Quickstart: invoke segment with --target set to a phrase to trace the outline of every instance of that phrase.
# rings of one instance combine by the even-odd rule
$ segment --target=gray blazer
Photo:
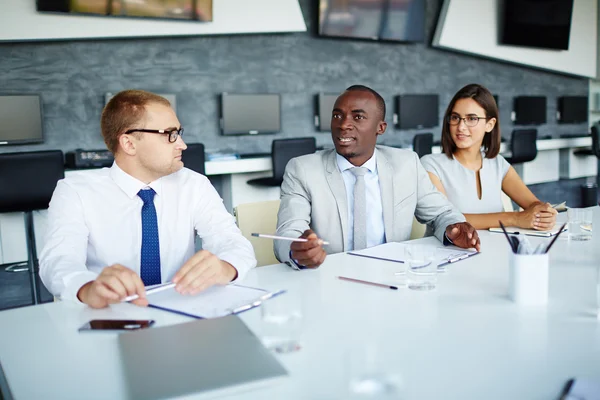
[[[346,190],[343,179],[336,162],[336,151],[332,149],[294,158],[287,164],[281,189],[281,202],[278,214],[277,235],[297,238],[307,229],[312,229],[317,235],[331,244],[323,247],[328,254],[346,251],[345,244],[348,233],[348,216]],[[431,225],[437,238],[442,242],[447,225],[465,221],[464,216],[434,187],[415,152],[383,146],[377,146],[377,167],[383,206],[383,215],[386,242],[401,242],[409,239],[414,215],[419,222]],[[290,242],[274,240],[274,249],[276,257],[282,262],[289,261]]]

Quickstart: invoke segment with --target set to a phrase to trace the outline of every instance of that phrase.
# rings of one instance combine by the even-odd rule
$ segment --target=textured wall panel
[[[178,115],[186,131],[188,141],[203,141],[208,150],[229,149],[244,152],[268,152],[273,138],[315,135],[319,145],[331,145],[329,134],[315,131],[313,123],[313,96],[319,92],[338,92],[352,84],[366,84],[381,92],[392,111],[394,95],[402,93],[440,93],[440,116],[452,95],[463,85],[473,82],[483,83],[500,97],[501,122],[504,136],[510,136],[512,97],[519,95],[548,95],[547,124],[540,128],[540,135],[586,131],[586,125],[557,125],[555,121],[556,99],[562,95],[587,95],[588,85],[586,80],[435,49],[425,44],[402,44],[328,39],[315,36],[316,1],[300,0],[309,31],[305,33],[267,35],[111,40],[0,44],[0,93],[40,93],[43,101],[46,142],[40,145],[1,147],[0,152],[45,149],[103,148],[103,144],[99,131],[99,120],[105,92],[114,92],[127,88],[138,88],[177,95]],[[224,137],[219,134],[217,112],[217,94],[224,92],[278,92],[282,94],[282,133],[275,135]],[[391,125],[392,115],[388,114],[389,131],[379,139],[381,143],[398,145],[410,143],[415,131],[396,131]],[[439,1],[427,0],[427,36],[431,38],[440,5]],[[432,130],[437,138],[440,134],[439,127]]]

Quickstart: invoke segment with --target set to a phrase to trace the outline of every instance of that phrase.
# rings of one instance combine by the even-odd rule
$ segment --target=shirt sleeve
[[[432,173],[438,177],[441,181],[441,174],[438,167],[438,163],[435,160],[434,155],[425,155],[427,156],[423,156],[420,160],[423,167],[426,171]]]
[[[229,263],[237,270],[238,275],[234,282],[242,280],[250,269],[254,268],[257,263],[252,245],[242,234],[236,224],[233,216],[226,210],[222,200],[207,178],[204,178],[204,183],[199,185],[200,192],[195,194],[202,200],[198,202],[194,217],[194,226],[198,235],[202,240],[202,248],[212,253],[220,259]]]
[[[62,179],[58,183],[51,200],[48,212],[48,224],[45,243],[40,256],[40,276],[43,283],[53,295],[65,300],[80,302],[77,297],[78,290],[85,284],[96,279],[97,274],[88,270],[86,266],[87,248],[89,233],[85,220],[81,200],[76,191]]]
[[[506,176],[507,173],[511,166],[508,162],[501,154],[496,157],[497,161],[498,169],[501,175],[502,179]]]

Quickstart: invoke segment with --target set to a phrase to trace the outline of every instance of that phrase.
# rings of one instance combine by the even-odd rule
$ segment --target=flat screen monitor
[[[168,100],[172,107],[175,112],[176,110],[176,95],[174,94],[165,94],[157,93],[158,95],[163,97]],[[109,92],[105,94],[105,104],[107,104],[110,100],[117,93],[113,93]]]
[[[546,96],[519,96],[514,99],[515,124],[520,125],[537,125],[546,123]]]
[[[280,104],[280,94],[237,94],[223,93],[221,96],[221,129],[223,135],[278,133],[281,129]]]
[[[339,96],[339,94],[333,94],[319,93],[317,96],[317,113],[315,116],[315,125],[319,131],[326,132],[331,132],[331,121],[332,113],[335,102]]]
[[[406,42],[423,42],[425,37],[425,0],[347,0],[343,1],[335,0],[320,0],[319,7],[319,34],[323,36]]]
[[[35,143],[43,143],[43,135],[42,116],[41,101],[39,95],[0,95],[0,145]]]
[[[568,50],[570,35],[573,6],[573,0],[504,0],[503,19],[501,40],[503,44],[562,50]]]
[[[400,129],[420,129],[436,127],[440,124],[439,115],[439,96],[436,94],[409,94],[407,95],[401,95],[396,97],[396,126]]]
[[[565,96],[559,98],[558,106],[559,114],[559,123],[586,123],[588,119],[588,96]]]

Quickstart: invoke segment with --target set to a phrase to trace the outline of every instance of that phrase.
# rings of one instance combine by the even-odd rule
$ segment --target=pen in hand
[[[255,233],[251,233],[251,236],[262,238],[266,238],[278,240],[283,240],[295,242],[308,242],[309,240],[310,239],[302,238],[297,238],[280,236],[265,234]],[[329,245],[329,242],[319,239],[319,244],[324,245]]]

